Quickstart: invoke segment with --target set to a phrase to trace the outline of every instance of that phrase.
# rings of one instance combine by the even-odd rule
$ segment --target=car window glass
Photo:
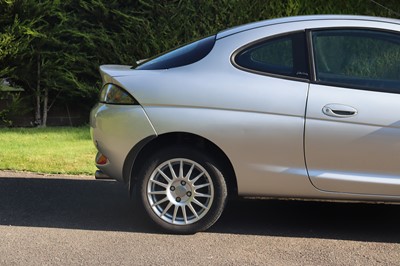
[[[253,70],[261,72],[281,75],[301,77],[308,76],[306,49],[304,37],[304,33],[301,32],[262,41],[248,47],[237,54],[235,58],[235,63],[241,67],[249,70]]]
[[[188,65],[196,62],[202,59],[209,54],[212,49],[214,45],[216,40],[216,36],[214,35],[188,44],[171,51],[167,52],[152,59],[144,62],[135,68],[138,70],[151,70],[168,69]]]
[[[368,30],[331,30],[327,31],[319,31],[313,32],[313,44],[317,81],[332,83],[340,85],[366,88],[368,89],[387,90],[391,91],[397,88],[400,92],[400,38],[397,34]]]
[[[281,39],[269,41],[265,43],[259,44],[244,51],[239,54],[236,58],[236,62],[241,66],[250,69],[259,71],[272,73],[279,74],[290,75],[293,71],[292,41],[289,37]]]

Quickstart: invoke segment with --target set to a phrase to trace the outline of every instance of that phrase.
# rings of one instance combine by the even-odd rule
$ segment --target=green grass
[[[89,127],[83,127],[75,128],[69,127],[55,127],[51,128],[0,128],[0,170],[7,170],[28,171],[41,173],[62,174],[86,174],[93,175],[96,169],[94,162],[96,151],[90,137]]]

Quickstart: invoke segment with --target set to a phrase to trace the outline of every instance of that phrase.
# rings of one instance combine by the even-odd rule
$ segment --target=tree
[[[1,74],[6,75],[22,87],[30,90],[35,100],[35,123],[40,126],[46,126],[47,120],[47,114],[56,99],[61,95],[87,95],[92,93],[94,87],[88,86],[85,82],[81,82],[77,76],[78,72],[74,70],[73,65],[77,63],[76,56],[79,49],[75,46],[70,46],[64,35],[66,28],[69,28],[67,14],[64,9],[64,5],[59,1],[46,1],[40,2],[29,0],[22,1],[13,1],[3,2],[3,5],[10,15],[11,23],[7,26],[2,34],[3,38],[9,37],[13,42],[14,50],[1,58],[4,65]]]
[[[116,1],[106,1],[100,0],[82,1],[78,0],[60,1],[9,0],[1,2],[1,6],[7,14],[7,18],[0,22],[4,29],[0,36],[0,51],[4,50],[0,55],[0,76],[7,77],[22,87],[30,91],[35,102],[35,123],[39,126],[46,126],[47,120],[47,113],[56,101],[75,101],[85,100],[92,103],[98,90],[99,81],[98,66],[104,63],[132,63],[135,59],[126,51],[132,50],[135,45],[132,38],[138,30],[131,33],[131,29],[144,29],[137,24],[144,22],[135,17],[130,9],[122,12],[124,6]]]
[[[353,0],[271,0],[267,1],[259,0],[182,1],[178,0],[61,0],[0,0],[0,78],[8,78],[13,83],[30,92],[35,112],[35,123],[40,126],[46,126],[48,112],[56,103],[85,102],[87,107],[94,103],[100,82],[98,72],[98,66],[105,63],[134,65],[136,60],[150,57],[192,40],[212,34],[229,27],[259,20],[292,15],[318,14],[331,13],[373,15],[398,17],[397,0],[375,1]]]

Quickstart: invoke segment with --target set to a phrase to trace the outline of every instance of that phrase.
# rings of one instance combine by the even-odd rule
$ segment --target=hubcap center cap
[[[177,197],[183,197],[185,196],[187,191],[186,187],[182,186],[178,186],[174,192],[175,193]]]

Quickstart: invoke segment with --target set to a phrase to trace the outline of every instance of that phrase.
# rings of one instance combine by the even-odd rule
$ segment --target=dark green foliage
[[[22,97],[20,92],[14,93],[16,92],[2,92],[0,95],[0,101],[4,101],[6,104],[5,108],[0,109],[0,125],[4,125],[8,127],[12,127],[14,125],[13,118],[19,115],[23,115],[28,113],[32,110],[28,107],[27,108],[24,102],[24,98]]]
[[[359,0],[223,0],[216,1],[208,0],[130,0],[124,1],[106,0],[0,0],[0,77],[8,77],[15,83],[31,93],[33,102],[36,107],[36,121],[43,124],[42,117],[53,104],[80,103],[88,109],[95,101],[100,82],[97,67],[102,64],[123,64],[134,65],[137,60],[150,57],[192,40],[212,34],[229,27],[260,20],[285,16],[315,14],[356,14],[392,17],[397,17],[400,9],[396,0],[375,1]],[[384,3],[387,9],[374,2]]]

